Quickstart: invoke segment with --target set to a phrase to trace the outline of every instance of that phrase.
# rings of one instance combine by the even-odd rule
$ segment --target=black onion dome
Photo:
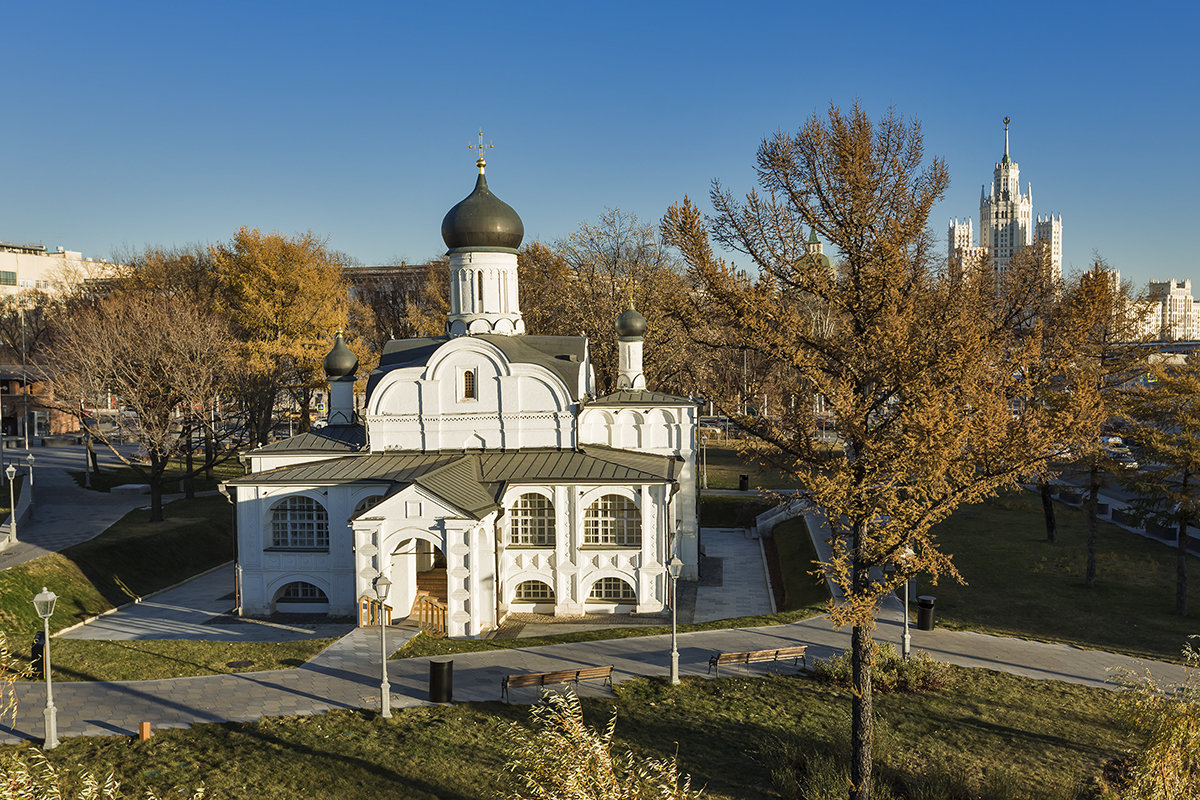
[[[345,343],[342,333],[340,331],[336,337],[335,344],[324,360],[324,367],[327,378],[332,379],[350,376],[357,371],[359,363],[357,357]]]
[[[633,308],[632,303],[629,308],[622,312],[616,320],[615,327],[619,337],[624,339],[644,337],[647,327],[647,322],[644,316]]]
[[[504,248],[516,250],[520,246],[524,232],[523,223],[514,209],[490,192],[485,177],[481,172],[472,193],[449,210],[443,219],[441,231],[445,243],[449,249],[468,248]]]

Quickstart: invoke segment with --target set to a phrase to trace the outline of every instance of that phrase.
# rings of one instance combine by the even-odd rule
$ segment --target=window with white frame
[[[303,581],[297,581],[285,585],[279,595],[277,602],[284,603],[321,603],[328,602],[327,596],[319,587]]]
[[[329,533],[327,512],[319,502],[306,496],[294,496],[283,499],[272,508],[271,515],[272,547],[286,549],[316,549],[329,550]]]
[[[553,590],[546,582],[535,580],[531,580],[520,583],[516,588],[514,600],[518,602],[537,602],[554,601],[555,597]]]
[[[633,501],[621,495],[604,495],[587,508],[584,518],[584,545],[605,545],[631,547],[641,546],[641,521],[639,509]]]
[[[614,577],[605,577],[597,580],[592,586],[588,599],[592,601],[617,602],[636,602],[636,596],[632,586],[624,580]]]
[[[360,500],[356,505],[353,513],[356,515],[377,505],[382,501],[383,495],[370,495]]]
[[[528,493],[519,495],[510,512],[511,544],[519,546],[551,547],[555,546],[555,514],[553,505],[549,499],[538,493]]]

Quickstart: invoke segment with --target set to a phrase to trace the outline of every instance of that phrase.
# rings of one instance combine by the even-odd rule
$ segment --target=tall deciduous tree
[[[288,237],[279,233],[262,234],[258,229],[240,228],[231,241],[211,247],[210,255],[218,284],[218,309],[230,320],[235,337],[239,340],[242,370],[236,385],[251,422],[253,440],[264,442],[271,428],[271,415],[280,390],[291,392],[301,406],[301,430],[307,430],[312,393],[324,383],[322,364],[334,333],[347,327],[350,298],[344,268],[350,262],[347,256],[328,247],[326,242],[310,232]]]
[[[528,332],[543,335],[587,335],[600,394],[615,390],[618,367],[614,322],[631,302],[648,320],[643,363],[650,385],[664,391],[689,392],[685,372],[690,344],[672,312],[687,289],[678,263],[660,241],[655,227],[617,209],[608,209],[593,223],[583,223],[578,230],[549,247],[537,242],[522,249],[519,259],[521,305]]]
[[[1129,391],[1124,404],[1124,416],[1130,425],[1130,438],[1135,441],[1145,460],[1155,462],[1159,467],[1140,470],[1126,482],[1137,492],[1135,506],[1142,516],[1174,523],[1177,533],[1177,573],[1176,614],[1187,616],[1187,593],[1188,525],[1200,526],[1200,356],[1193,354],[1183,365],[1164,360],[1155,364],[1150,374],[1153,379],[1147,385]]]
[[[71,398],[67,410],[78,414],[80,401],[103,397],[108,392],[118,396],[133,415],[124,421],[145,451],[147,464],[114,446],[113,452],[144,479],[151,487],[151,521],[162,520],[162,481],[170,459],[183,453],[186,446],[183,422],[193,409],[206,407],[219,392],[232,360],[234,348],[224,321],[183,299],[146,293],[119,293],[63,316],[57,324],[52,364],[60,397]],[[205,415],[200,415],[198,424],[207,424]]]
[[[1078,429],[1072,442],[1086,476],[1088,531],[1085,584],[1091,588],[1096,582],[1096,547],[1099,492],[1107,477],[1119,469],[1101,443],[1101,425],[1117,415],[1119,399],[1125,385],[1144,362],[1145,353],[1140,344],[1144,337],[1136,303],[1132,300],[1130,287],[1099,258],[1089,270],[1069,281],[1057,323],[1059,331],[1071,337],[1070,346],[1077,352],[1071,362],[1066,386],[1078,402],[1092,406],[1091,423]]]
[[[1038,364],[1042,339],[1037,319],[1015,326],[1023,300],[1008,296],[991,276],[967,275],[951,281],[927,225],[929,213],[949,184],[945,166],[938,158],[926,165],[921,130],[892,111],[876,122],[857,106],[846,114],[836,108],[812,118],[793,136],[781,132],[764,140],[757,153],[758,189],[739,202],[715,183],[711,198],[716,214],[707,224],[690,200],[673,206],[662,221],[665,240],[680,249],[697,286],[691,298],[692,327],[702,318],[727,331],[725,345],[744,349],[778,365],[778,377],[797,397],[822,398],[842,447],[832,448],[818,436],[811,403],[772,416],[734,417],[772,448],[778,461],[796,476],[800,490],[825,512],[832,534],[832,558],[824,566],[846,598],[830,611],[833,623],[852,625],[852,799],[868,800],[871,780],[873,626],[880,601],[919,570],[936,578],[959,575],[928,531],[960,504],[982,498],[1044,463],[1051,442],[1061,440],[1078,408],[1051,410],[1030,400],[1052,376]],[[753,261],[758,277],[743,275],[714,253],[709,238]],[[836,250],[837,270],[832,270],[804,247],[811,229]]]

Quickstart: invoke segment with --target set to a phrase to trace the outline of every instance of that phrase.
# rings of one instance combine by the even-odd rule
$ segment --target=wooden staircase
[[[417,587],[416,597],[409,617],[414,618],[421,630],[431,635],[442,637],[447,636],[447,622],[446,617],[448,593],[446,570],[444,567],[418,573],[416,577]]]

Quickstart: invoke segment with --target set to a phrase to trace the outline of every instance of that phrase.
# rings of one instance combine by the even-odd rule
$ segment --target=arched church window
[[[476,387],[475,374],[473,370],[467,370],[463,372],[462,393],[462,399],[476,399]]]
[[[328,515],[323,506],[313,499],[305,496],[292,496],[284,499],[274,505],[271,510],[272,547],[285,549],[328,550],[329,542]]]
[[[310,583],[299,581],[286,584],[279,593],[277,603],[322,603],[329,602],[326,594],[318,587]]]
[[[639,509],[633,501],[621,495],[605,495],[598,499],[587,508],[584,519],[584,544],[636,547],[641,545],[641,522]]]
[[[378,494],[365,497],[358,502],[355,507],[353,513],[356,515],[377,505],[382,501],[384,495]]]
[[[480,305],[480,310],[483,311],[484,289],[484,281],[483,272],[478,272],[478,301]]]
[[[518,545],[544,547],[553,547],[555,543],[555,517],[553,503],[543,495],[535,493],[526,493],[518,497],[510,513],[511,544]]]
[[[531,580],[520,583],[516,588],[514,600],[520,602],[539,602],[554,601],[555,597],[553,589],[543,581]]]
[[[614,577],[605,577],[597,580],[592,586],[588,599],[594,601],[617,602],[636,602],[636,596],[632,586],[624,580]]]

